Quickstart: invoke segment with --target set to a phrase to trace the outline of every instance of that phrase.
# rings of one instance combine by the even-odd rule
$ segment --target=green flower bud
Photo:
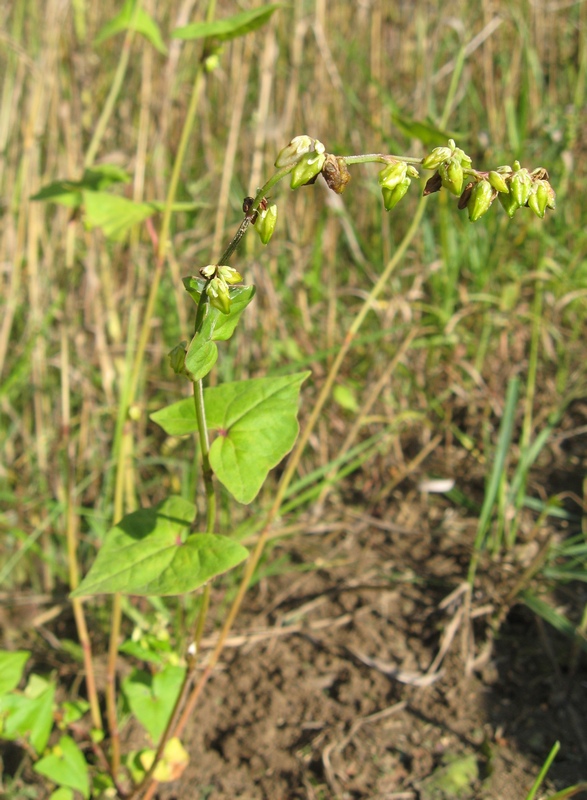
[[[466,186],[459,199],[457,206],[459,210],[462,210],[468,206],[472,193],[475,183],[470,181]]]
[[[242,282],[243,279],[240,273],[235,269],[229,266],[218,266],[218,277],[226,283],[231,285],[237,283]]]
[[[433,149],[429,155],[422,159],[422,167],[426,169],[437,169],[441,163],[445,161],[453,155],[453,148],[444,146],[445,147],[437,147]]]
[[[319,141],[307,135],[300,135],[293,138],[287,146],[281,150],[275,162],[275,166],[280,168],[294,164],[302,156],[312,152],[324,153],[325,149],[323,144]]]
[[[518,204],[520,206],[524,206],[528,201],[532,188],[532,180],[528,172],[524,167],[516,171],[512,176],[510,183],[510,191],[514,199]]]
[[[488,180],[481,180],[473,187],[470,199],[468,203],[468,211],[470,221],[475,222],[488,211],[497,194],[491,185]]]
[[[408,164],[407,167],[407,176],[411,178],[419,178],[420,176],[418,171],[414,165]]]
[[[463,170],[460,162],[455,157],[451,157],[446,161],[439,165],[438,171],[442,182],[442,186],[455,195],[460,195],[463,183]]]
[[[499,193],[498,196],[500,202],[502,206],[510,218],[512,218],[517,209],[520,207],[520,204],[516,201],[511,192],[506,193]]]
[[[554,191],[548,181],[544,179],[535,180],[532,191],[528,200],[528,205],[539,218],[543,218],[546,208],[555,208],[555,196]]]
[[[210,301],[211,305],[218,309],[224,314],[228,314],[230,310],[230,303],[231,303],[228,286],[222,279],[215,277],[208,284],[206,288],[206,292]]]
[[[468,168],[472,165],[472,159],[460,148],[455,148],[453,154],[453,158],[455,158],[463,167]]]
[[[203,278],[207,279],[211,279],[217,275],[218,265],[208,265],[200,269],[200,274]]]
[[[293,138],[287,146],[281,150],[275,162],[275,166],[279,168],[295,163],[301,156],[314,150],[314,141],[310,136],[304,135],[300,135]]]
[[[411,183],[411,179],[406,176],[392,189],[386,186],[382,186],[382,191],[385,209],[389,211],[396,206],[405,195]]]
[[[276,225],[277,217],[277,207],[274,203],[266,209],[259,212],[258,218],[256,224],[256,229],[263,244],[267,245],[271,238]]]
[[[503,174],[497,171],[493,170],[488,173],[488,179],[492,187],[497,191],[501,193],[509,193],[509,188],[505,178]]]
[[[176,374],[186,374],[185,365],[187,341],[183,341],[172,349],[168,354],[171,367]]]
[[[392,190],[397,186],[405,179],[407,172],[407,166],[405,162],[399,161],[392,161],[378,174],[378,180],[381,187]]]
[[[291,189],[296,189],[304,185],[314,182],[317,176],[321,171],[325,161],[325,156],[323,153],[311,152],[302,156],[298,161],[294,167],[291,174]]]

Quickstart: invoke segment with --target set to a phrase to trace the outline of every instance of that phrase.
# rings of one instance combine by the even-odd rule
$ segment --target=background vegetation
[[[558,207],[544,222],[525,212],[510,220],[497,206],[473,226],[446,193],[430,196],[420,234],[362,329],[340,377],[331,405],[310,442],[290,504],[291,522],[303,512],[306,525],[351,503],[374,517],[394,518],[399,500],[424,478],[454,478],[456,487],[445,497],[421,500],[476,520],[463,534],[468,549],[486,542],[496,564],[504,552],[521,584],[509,600],[531,587],[527,603],[584,648],[587,620],[580,588],[564,593],[570,579],[585,581],[585,549],[580,527],[585,461],[587,250],[585,196],[587,37],[587,3],[532,1],[337,2],[292,0],[259,32],[227,44],[217,69],[208,74],[178,193],[186,208],[173,216],[170,248],[130,426],[136,445],[129,457],[126,506],[154,504],[170,489],[192,497],[200,479],[188,444],[163,437],[147,414],[181,396],[186,387],[173,376],[165,355],[190,330],[192,307],[180,279],[216,259],[242,217],[241,202],[271,175],[276,154],[295,134],[308,133],[336,154],[379,152],[421,156],[439,142],[436,131],[447,95],[454,98],[446,130],[482,169],[513,162],[548,168]],[[153,244],[143,224],[122,241],[108,239],[66,207],[30,200],[41,187],[57,179],[78,179],[90,163],[115,163],[133,176],[122,192],[136,200],[164,200],[200,50],[200,43],[171,40],[166,56],[138,35],[94,42],[97,32],[119,9],[115,3],[14,0],[1,8],[0,195],[0,469],[2,582],[4,642],[40,648],[39,631],[55,646],[47,622],[63,613],[68,576],[66,530],[79,530],[86,567],[112,521],[114,497],[113,452],[119,403],[124,394],[153,270]],[[301,425],[355,313],[407,228],[418,200],[415,186],[392,213],[384,212],[374,166],[358,166],[343,197],[324,192],[322,182],[294,193],[279,184],[272,199],[280,209],[277,229],[267,249],[250,233],[232,263],[258,291],[238,336],[220,353],[218,381],[312,368],[301,411]],[[205,16],[202,2],[145,3],[164,33]],[[95,153],[93,139],[124,48],[129,60],[117,101]],[[194,613],[188,599],[139,611],[180,622]],[[223,504],[224,529],[242,526],[253,512]],[[335,460],[362,441],[366,446],[349,459],[353,478],[337,475]],[[525,563],[510,555],[515,541],[534,547]],[[245,6],[219,0],[216,17],[231,15]],[[264,563],[265,574],[286,567]]]

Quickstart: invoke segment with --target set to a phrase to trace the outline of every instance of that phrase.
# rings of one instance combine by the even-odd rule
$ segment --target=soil
[[[538,796],[587,780],[587,659],[580,660],[572,643],[535,618],[525,606],[507,604],[507,595],[523,571],[528,551],[498,566],[480,564],[476,595],[470,599],[463,587],[477,520],[461,517],[448,502],[434,495],[426,502],[413,491],[380,518],[347,511],[345,519],[308,528],[307,535],[277,546],[270,557],[289,564],[282,574],[262,581],[251,591],[221,668],[213,676],[185,738],[192,759],[180,782],[159,788],[160,800],[188,800],[346,798],[437,800],[460,797],[518,800],[525,798],[554,742],[562,745]],[[451,762],[462,779],[462,788],[447,788],[441,781]],[[579,589],[559,602],[585,604],[587,598]],[[587,799],[587,790],[573,796]]]

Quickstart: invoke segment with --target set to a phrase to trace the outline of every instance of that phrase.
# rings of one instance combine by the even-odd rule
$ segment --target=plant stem
[[[243,576],[235,599],[227,615],[219,636],[218,641],[202,675],[194,688],[178,722],[174,735],[180,736],[192,713],[199,697],[221,655],[224,645],[260,559],[273,522],[279,511],[288,487],[297,469],[302,454],[327,400],[343,362],[362,324],[386,285],[392,273],[400,262],[418,230],[424,212],[425,198],[421,198],[410,226],[398,248],[369,294],[347,333],[341,348],[331,367],[308,422],[293,451],[278,487],[275,499],[265,519],[265,523],[253,552],[246,564]]]

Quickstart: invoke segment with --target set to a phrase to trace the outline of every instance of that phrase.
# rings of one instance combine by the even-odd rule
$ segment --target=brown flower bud
[[[351,179],[351,175],[343,158],[338,158],[331,154],[327,154],[326,159],[322,168],[322,174],[329,188],[338,194],[342,194]]]
[[[429,178],[424,188],[423,195],[424,196],[440,191],[442,187],[442,179],[438,171]]]

